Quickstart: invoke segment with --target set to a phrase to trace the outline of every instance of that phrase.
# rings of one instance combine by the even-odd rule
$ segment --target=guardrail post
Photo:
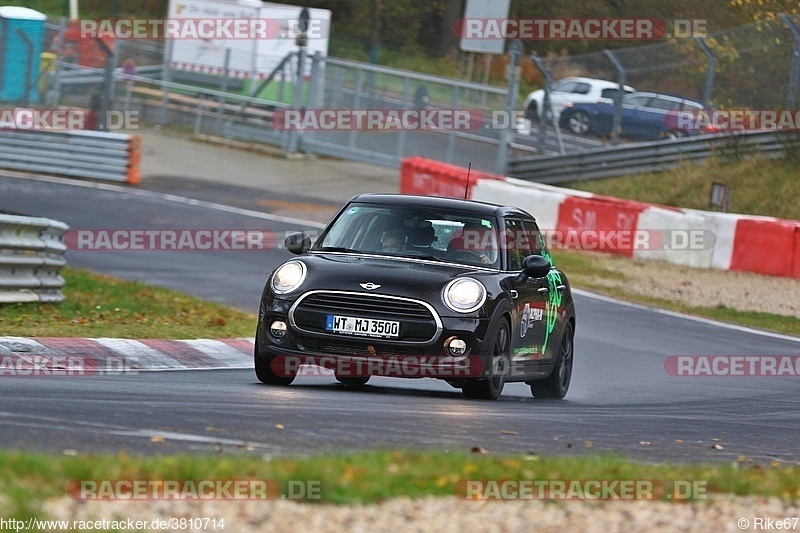
[[[565,151],[560,131],[559,118],[552,112],[551,93],[551,87],[554,82],[551,72],[546,66],[543,59],[534,52],[530,57],[545,77],[545,85],[544,89],[545,93],[542,106],[542,112],[539,118],[539,139],[538,145],[539,155],[544,155],[546,147],[545,145],[547,121],[548,115],[552,117],[553,126],[555,130],[559,153],[563,155]]]
[[[800,31],[788,15],[784,14],[780,14],[781,18],[791,31],[794,39],[794,47],[787,103],[787,109],[794,109],[796,101],[796,95],[798,87],[798,80],[800,72]]]
[[[410,105],[411,95],[411,80],[407,75],[404,79],[404,84],[401,108],[404,110],[408,109]],[[406,139],[406,133],[405,128],[400,128],[398,135],[398,141],[396,145],[395,154],[398,159],[402,159],[405,151]],[[454,109],[457,109],[457,105],[454,105]],[[444,160],[449,162],[449,158]]]
[[[205,96],[203,93],[199,93],[199,100],[195,119],[194,132],[194,136],[196,137],[201,134],[202,129],[203,113],[203,109],[205,105]]]
[[[622,100],[624,93],[624,87],[626,83],[626,71],[623,65],[611,50],[603,50],[607,57],[611,60],[618,72],[618,77],[619,89],[615,95],[614,101],[615,108],[613,126],[611,134],[611,144],[618,144],[619,140],[619,135],[621,131],[621,124]]]
[[[715,61],[715,57],[712,52],[703,39],[696,37],[694,39],[701,48],[707,57],[708,61],[703,98],[703,104],[707,109],[709,106],[711,101],[714,81]]]

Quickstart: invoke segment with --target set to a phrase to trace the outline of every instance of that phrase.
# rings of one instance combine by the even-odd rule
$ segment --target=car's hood
[[[478,277],[493,272],[485,269],[419,260],[410,260],[354,254],[316,252],[297,258],[305,263],[308,271],[307,277],[302,287],[302,292],[318,289],[339,290],[390,295],[409,296],[424,300],[437,301],[444,286],[451,280],[461,275],[472,274]],[[374,287],[367,289],[361,284]]]

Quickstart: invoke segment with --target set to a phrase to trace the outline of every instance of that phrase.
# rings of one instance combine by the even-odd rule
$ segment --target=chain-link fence
[[[84,107],[103,115],[110,111],[134,113],[139,126],[149,124],[171,125],[196,134],[273,144],[291,152],[298,150],[387,165],[397,165],[403,157],[419,155],[464,166],[470,163],[478,170],[503,172],[508,158],[574,151],[596,146],[598,141],[565,133],[556,140],[550,127],[543,128],[544,139],[535,139],[540,130],[532,127],[530,134],[518,135],[513,131],[517,109],[512,71],[511,89],[332,58],[305,56],[302,75],[298,75],[299,52],[288,55],[269,72],[256,70],[255,65],[275,63],[241,50],[229,50],[222,65],[173,61],[170,42],[119,39],[103,44],[93,39],[79,39],[69,24],[49,22],[45,27],[38,78],[40,98],[36,105]],[[640,90],[676,95],[699,101],[718,109],[792,109],[797,99],[800,64],[800,15],[792,15],[713,33],[702,39],[666,40],[647,45],[569,56],[547,56],[540,62],[555,80],[570,76],[583,76],[618,81],[622,68],[626,83]],[[469,110],[481,117],[478,127],[431,129],[389,128],[381,131],[355,128],[296,130],[277,129],[271,118],[281,110]],[[253,69],[230,68],[238,65],[254,65]]]

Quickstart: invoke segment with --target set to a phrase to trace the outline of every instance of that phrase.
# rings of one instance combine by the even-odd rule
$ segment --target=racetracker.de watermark
[[[664,370],[668,375],[676,377],[800,377],[800,356],[780,355],[701,355],[697,356],[681,355],[673,355],[666,358],[664,364]]]
[[[707,498],[707,482],[703,480],[665,480],[615,479],[573,480],[569,479],[539,480],[484,479],[482,480],[461,480],[455,484],[453,490],[455,495],[463,499],[472,500],[597,500],[693,500]]]
[[[785,131],[793,131],[800,130],[800,110],[775,109],[771,110],[754,110],[704,110],[679,112],[671,111],[666,114],[664,120],[668,130],[716,132],[728,132],[766,130]]]
[[[84,19],[80,20],[78,37],[82,39],[102,39],[189,40],[271,40],[294,39],[302,35],[307,39],[327,39],[331,33],[329,21],[321,19],[310,19],[305,25],[297,19],[255,18],[174,18],[172,19]]]
[[[238,251],[270,250],[283,248],[285,238],[293,232],[286,231],[282,233],[266,230],[233,229],[82,229],[74,229],[67,232],[63,238],[68,250],[83,251]],[[317,234],[318,230],[305,230],[313,239]]]
[[[707,37],[707,21],[703,19],[679,19],[671,20],[652,18],[523,18],[516,19],[497,18],[466,18],[457,20],[451,29],[459,39],[482,40],[505,40],[509,39],[532,40],[595,40],[608,41],[631,40],[649,40],[703,38]]]
[[[5,129],[29,131],[92,130],[104,125],[107,130],[130,130],[139,128],[139,111],[109,111],[105,113],[98,113],[93,110],[52,108],[50,109],[14,108],[12,109],[0,109],[0,129]]]
[[[196,479],[192,480],[164,479],[102,479],[100,480],[71,480],[67,486],[67,492],[71,498],[82,501],[149,500],[185,500],[192,501],[215,500],[273,500],[280,499],[309,501],[322,499],[322,482],[318,480],[289,480],[283,481],[268,479]]]
[[[21,353],[0,356],[0,377],[79,377],[103,375],[137,374],[139,366],[136,359],[129,357],[125,358],[113,357],[97,358],[74,355],[42,355]]]

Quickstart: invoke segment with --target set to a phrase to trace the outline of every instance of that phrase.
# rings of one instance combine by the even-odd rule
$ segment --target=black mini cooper
[[[534,217],[521,209],[465,200],[422,196],[364,194],[349,200],[312,244],[309,235],[295,232],[284,241],[287,249],[299,256],[280,265],[268,278],[261,299],[254,354],[256,376],[265,384],[289,385],[304,365],[317,365],[334,371],[335,378],[349,387],[363,386],[372,375],[413,378],[426,377],[442,378],[470,398],[498,399],[506,382],[528,382],[534,397],[562,399],[568,391],[573,367],[574,305],[567,277],[554,266]]]

